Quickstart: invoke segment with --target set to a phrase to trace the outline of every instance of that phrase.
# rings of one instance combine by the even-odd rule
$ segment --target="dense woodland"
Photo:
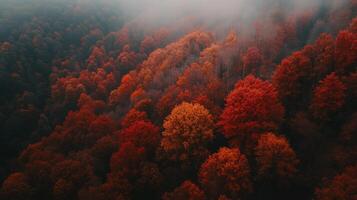
[[[281,199],[354,200],[357,196],[357,0],[347,0],[339,6],[330,6],[340,0],[329,0],[317,7],[294,13],[287,13],[277,5],[266,12],[267,16],[252,20],[243,25],[225,26],[186,16],[148,26],[142,18],[124,15],[114,1],[57,1],[35,0],[31,2],[0,0],[0,199],[15,200],[63,199],[100,200],[152,199],[177,200]]]

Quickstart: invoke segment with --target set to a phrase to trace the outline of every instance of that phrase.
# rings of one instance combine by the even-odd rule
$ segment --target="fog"
[[[36,4],[53,6],[60,4],[65,4],[70,6],[74,6],[78,4],[97,9],[103,8],[108,11],[108,7],[117,11],[120,15],[125,17],[125,22],[134,21],[139,21],[146,26],[171,23],[181,18],[186,17],[201,21],[206,25],[218,24],[222,24],[235,27],[245,23],[250,23],[258,20],[268,20],[272,18],[277,18],[284,19],[288,16],[294,16],[305,12],[318,13],[319,10],[326,9],[334,9],[352,0],[99,0],[10,0],[0,0],[0,6],[4,7],[7,4],[12,3],[17,6],[22,5],[36,5]]]
[[[127,16],[141,18],[149,22],[160,22],[179,18],[183,16],[191,16],[209,22],[215,22],[217,21],[229,23],[233,23],[239,21],[250,21],[262,17],[270,17],[278,12],[284,14],[296,14],[300,12],[315,11],[323,7],[337,7],[343,4],[349,0],[129,0],[116,0],[122,12],[124,12]]]

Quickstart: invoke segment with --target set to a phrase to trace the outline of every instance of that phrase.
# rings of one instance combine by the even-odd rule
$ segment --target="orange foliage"
[[[213,138],[213,130],[214,124],[211,116],[208,110],[207,110],[202,106],[198,104],[192,104],[184,102],[173,109],[170,115],[166,117],[164,124],[163,123],[164,130],[162,134],[161,146],[165,152],[169,155],[172,160],[181,161],[196,161],[201,159],[207,152],[207,145]]]
[[[158,49],[151,53],[147,60],[142,63],[138,70],[132,71],[123,77],[120,85],[117,89],[113,90],[110,96],[110,102],[115,105],[123,104],[137,88],[141,88],[145,90],[149,88],[154,91],[157,90],[162,90],[175,82],[180,73],[180,69],[189,62],[194,55],[198,55],[202,49],[208,46],[212,41],[212,36],[209,34],[204,32],[196,31],[187,35],[178,41],[169,45],[162,49]],[[156,93],[151,93],[155,100],[158,98]]]

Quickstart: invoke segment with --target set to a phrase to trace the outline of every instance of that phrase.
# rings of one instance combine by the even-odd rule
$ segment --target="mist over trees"
[[[208,200],[251,199],[355,199],[357,192],[356,158],[357,154],[357,86],[357,2],[353,0],[270,0],[266,1],[230,0],[167,0],[106,0],[102,1],[88,0],[0,0],[0,199],[27,200],[49,199],[114,200],[121,199]]]

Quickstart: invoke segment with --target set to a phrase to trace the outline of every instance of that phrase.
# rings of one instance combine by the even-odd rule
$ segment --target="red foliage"
[[[345,92],[346,88],[335,73],[332,73],[322,80],[319,84],[315,89],[314,94],[310,108],[312,112],[314,117],[323,121],[328,120],[344,105],[345,99]]]
[[[85,86],[81,83],[78,79],[70,77],[64,77],[66,78],[61,78],[57,80],[55,84],[52,85],[51,90],[51,97],[54,101],[59,102],[66,104],[76,103],[81,93],[84,93],[86,90]]]
[[[79,161],[73,160],[65,160],[61,162],[60,162],[53,166],[52,165],[51,174],[51,178],[54,183],[55,183],[59,181],[63,182],[64,181],[68,182],[72,184],[73,189],[80,189],[82,185],[87,183],[88,182],[92,179],[93,179],[93,174],[90,167],[85,165]]]
[[[349,166],[351,167],[346,167],[342,173],[338,175],[337,175],[331,180],[324,183],[322,188],[317,188],[315,192],[316,196],[316,199],[320,200],[341,199],[356,199],[357,184],[356,179],[357,181],[357,166]]]
[[[356,63],[357,57],[357,33],[353,33],[348,31],[341,31],[338,35],[336,39],[336,50],[335,54],[336,64],[336,71],[340,74],[344,74],[352,72],[355,70]]]
[[[206,194],[209,199],[217,199],[221,195],[225,195],[228,197],[235,199],[244,199],[252,191],[252,187],[250,177],[250,173],[248,161],[244,155],[240,153],[239,149],[221,148],[217,153],[213,154],[203,163],[199,172],[199,179],[202,186]]]
[[[196,31],[187,35],[178,41],[169,45],[162,49],[158,49],[151,53],[147,60],[143,62],[138,70],[132,71],[122,78],[120,86],[111,93],[110,102],[115,105],[127,103],[128,99],[134,91],[140,88],[144,90],[150,88],[153,90],[162,90],[175,82],[180,72],[180,68],[184,67],[193,55],[198,55],[203,48],[211,44],[212,40],[212,36],[209,34],[204,32]],[[151,93],[151,95],[157,99],[157,93]]]
[[[255,149],[255,153],[257,162],[258,170],[258,175],[260,178],[273,180],[283,185],[292,177],[294,176],[297,171],[296,166],[298,163],[294,150],[290,146],[286,138],[282,136],[277,136],[272,133],[266,133],[261,136]]]
[[[356,199],[356,166],[344,167],[355,164],[357,117],[356,111],[357,83],[356,63],[357,59],[357,17],[344,31],[338,32],[353,17],[357,0],[332,0],[320,7],[304,9],[296,8],[297,4],[280,1],[275,3],[265,2],[258,7],[271,8],[258,13],[254,19],[230,21],[231,30],[238,30],[239,36],[233,31],[223,38],[228,31],[227,23],[209,21],[187,17],[178,20],[164,19],[157,25],[155,18],[147,19],[145,11],[114,32],[121,24],[111,8],[90,9],[90,18],[81,17],[86,8],[80,3],[70,4],[67,17],[50,18],[54,23],[47,23],[42,14],[38,16],[26,13],[32,20],[20,24],[22,17],[8,18],[12,11],[0,16],[0,26],[11,29],[0,32],[0,139],[3,143],[0,149],[0,179],[4,178],[0,193],[0,199],[53,199],[112,200],[145,199],[203,200],[256,199],[262,198],[271,199],[312,199],[311,191],[321,177],[329,177],[344,168],[343,172],[320,186],[315,193],[317,199]],[[110,13],[103,22],[93,23],[105,11]],[[252,34],[251,22],[257,24],[256,32]],[[13,157],[24,147],[17,161]],[[281,129],[285,135],[275,135]],[[68,20],[76,15],[76,20]],[[147,24],[152,19],[155,23]]]
[[[173,191],[169,193],[166,193],[164,194],[162,199],[165,200],[205,200],[205,196],[203,191],[200,188],[190,181],[184,181],[182,184]]]
[[[225,136],[230,140],[233,145],[247,145],[251,139],[255,138],[254,134],[263,133],[269,131],[276,131],[283,118],[284,110],[278,99],[276,90],[269,82],[258,79],[253,76],[249,76],[242,80],[237,82],[233,91],[228,96],[226,99],[226,106],[220,118],[219,125],[221,125]]]
[[[260,68],[263,64],[263,57],[259,49],[255,47],[249,47],[247,51],[243,58],[243,77],[248,74],[259,75],[258,73],[260,72]]]
[[[126,114],[121,120],[121,126],[124,128],[126,128],[130,126],[137,121],[148,121],[148,118],[146,112],[139,111],[135,109],[130,109]]]
[[[311,59],[315,59],[315,64],[314,68],[316,76],[320,78],[320,79],[327,74],[333,70],[334,64],[335,46],[335,42],[332,36],[327,34],[321,34],[320,36],[314,44],[313,47],[314,52]]]
[[[151,155],[155,152],[156,149],[160,142],[160,129],[150,122],[146,121],[137,121],[133,123],[128,127],[120,131],[118,135],[119,143],[119,144],[123,144],[127,142],[131,142],[133,144],[138,147],[144,147],[145,151]]]
[[[95,100],[91,98],[91,97],[84,93],[82,93],[79,98],[77,104],[79,108],[84,110],[88,110],[94,113],[98,114],[104,112],[106,108],[106,103],[100,100]]]
[[[26,175],[22,173],[18,172],[19,173],[14,173],[12,174],[3,182],[0,195],[3,199],[9,199],[18,200],[27,199],[31,197],[32,189],[28,182]]]
[[[178,79],[175,86],[168,89],[166,93],[161,96],[161,98],[156,106],[161,116],[167,115],[170,110],[176,105],[180,103],[185,101],[189,102],[193,102],[201,104],[211,111],[212,113],[216,114],[220,112],[220,108],[217,106],[224,97],[224,90],[222,82],[220,81],[215,72],[214,67],[211,63],[207,62],[201,64],[194,63],[185,69],[182,75]]]
[[[158,48],[162,47],[165,43],[166,40],[170,33],[169,30],[163,28],[157,31],[151,35],[145,37],[142,41],[140,45],[140,51],[143,52],[147,53],[147,54]]]
[[[301,52],[296,52],[287,58],[285,58],[277,68],[272,78],[273,83],[277,90],[280,98],[284,103],[290,102],[294,102],[298,99],[302,99],[304,96],[304,92],[306,91],[306,87],[309,87],[310,83],[312,79],[313,71],[311,60],[305,55]]]
[[[123,73],[125,73],[130,70],[134,69],[134,67],[138,64],[138,60],[139,60],[138,56],[133,50],[132,52],[129,45],[125,45],[123,48],[123,49],[117,58],[117,62],[120,66],[119,65],[120,69],[119,70]]]
[[[349,121],[346,122],[342,127],[342,129],[340,135],[340,139],[346,143],[349,144],[355,145],[357,141],[357,136],[356,132],[357,128],[357,113],[354,113]]]
[[[111,172],[114,173],[119,173],[125,175],[125,177],[130,177],[135,176],[139,173],[138,171],[140,168],[140,163],[144,161],[145,157],[145,148],[143,147],[138,147],[134,145],[134,144],[130,142],[127,142],[120,145],[119,151],[113,154],[110,163]]]
[[[110,104],[115,105],[119,104],[123,102],[130,97],[131,91],[132,93],[135,89],[136,85],[135,73],[133,72],[131,72],[122,77],[120,85],[117,89],[113,90],[110,94],[109,99]]]
[[[103,64],[104,64],[106,57],[106,53],[104,47],[99,47],[95,46],[92,50],[92,51],[88,59],[87,60],[87,68],[90,70],[95,70],[95,69]]]

